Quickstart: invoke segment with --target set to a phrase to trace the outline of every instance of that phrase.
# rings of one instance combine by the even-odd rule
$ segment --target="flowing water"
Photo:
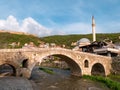
[[[49,68],[53,70],[54,74],[49,74],[41,70],[40,71],[38,67],[35,67],[32,72],[32,75],[31,80],[32,80],[36,83],[37,87],[38,90],[111,90],[109,89],[104,85],[101,83],[93,81],[86,79],[85,79],[78,77],[72,76],[70,75],[70,71],[68,70],[64,70],[52,68]]]

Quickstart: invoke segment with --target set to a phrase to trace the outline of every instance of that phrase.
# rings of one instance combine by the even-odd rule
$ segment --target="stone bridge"
[[[72,76],[73,75],[79,76],[86,75],[92,75],[93,73],[93,71],[99,71],[100,73],[104,73],[105,76],[110,74],[111,66],[111,61],[112,63],[111,57],[107,57],[93,54],[83,52],[75,51],[69,49],[57,48],[23,48],[21,49],[0,49],[0,65],[4,65],[5,64],[10,65],[13,69],[15,77],[16,76],[21,76],[29,78],[31,75],[32,70],[37,63],[41,63],[44,58],[48,56],[54,55],[59,57],[67,63],[70,68]]]

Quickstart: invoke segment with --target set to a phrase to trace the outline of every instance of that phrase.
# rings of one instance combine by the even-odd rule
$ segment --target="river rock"
[[[24,78],[16,77],[1,77],[0,80],[0,90],[35,90],[33,87],[32,83],[28,80]]]
[[[89,87],[88,90],[102,90],[102,89],[95,87]]]

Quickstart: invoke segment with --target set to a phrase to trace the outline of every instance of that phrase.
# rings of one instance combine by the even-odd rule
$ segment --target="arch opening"
[[[99,63],[95,63],[97,64],[94,64],[92,68],[91,73],[93,75],[105,76],[105,70],[103,65]]]
[[[85,60],[84,63],[84,67],[87,68],[89,67],[89,63],[88,60]]]
[[[16,76],[16,70],[14,66],[9,64],[3,64],[1,65],[0,66],[0,76]]]
[[[53,55],[47,56],[44,58],[42,60],[41,64],[39,64],[37,62],[37,67],[39,65],[39,67],[46,67],[42,65],[46,60],[47,64],[49,61],[50,64],[54,62],[55,65],[59,66],[60,64],[60,71],[62,69],[66,70],[66,73],[68,69],[70,71],[69,75],[80,76],[82,76],[82,74],[80,66],[75,62],[76,61],[64,55],[59,54],[55,54]],[[33,72],[35,71],[35,67],[34,67],[31,74],[31,75],[35,74]],[[48,69],[49,67],[52,68],[50,66],[46,66]],[[48,62],[49,57],[50,59]],[[67,69],[64,68],[65,66],[66,68]],[[57,59],[59,60],[54,60]]]
[[[26,60],[23,60],[22,65],[23,68],[27,68],[28,66],[28,59],[24,59]]]

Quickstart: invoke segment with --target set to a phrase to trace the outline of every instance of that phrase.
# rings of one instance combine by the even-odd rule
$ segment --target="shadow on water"
[[[35,82],[37,85],[39,89],[40,90],[110,90],[107,87],[102,84],[98,82],[96,82],[89,80],[84,79],[79,77],[71,76],[70,74],[70,70],[65,70],[53,68],[48,68],[53,70],[52,71],[55,73],[53,74],[49,74],[39,69],[39,67],[35,67],[32,72],[32,75],[31,80],[35,81]]]

